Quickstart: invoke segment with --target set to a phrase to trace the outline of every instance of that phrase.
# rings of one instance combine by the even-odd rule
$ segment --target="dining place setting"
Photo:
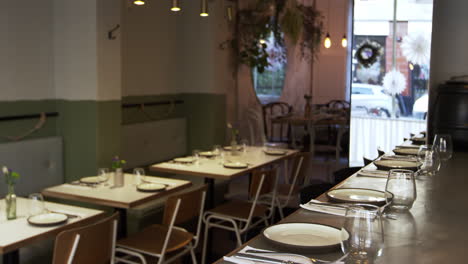
[[[257,263],[286,263],[290,264],[305,263],[372,263],[384,253],[385,244],[384,239],[384,225],[391,227],[406,219],[418,197],[417,185],[425,186],[426,181],[436,176],[440,167],[440,162],[445,163],[450,158],[438,161],[439,156],[450,157],[452,148],[450,138],[446,135],[436,135],[432,145],[421,144],[417,143],[418,148],[413,147],[413,142],[401,144],[404,148],[394,149],[417,149],[413,154],[401,155],[397,152],[387,153],[363,168],[343,182],[318,197],[300,205],[301,209],[279,223],[265,228],[257,238],[223,258],[226,263],[252,264]]]

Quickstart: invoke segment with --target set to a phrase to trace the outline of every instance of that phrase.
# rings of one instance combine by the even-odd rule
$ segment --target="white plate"
[[[217,155],[212,151],[203,151],[205,152],[200,152],[199,154],[200,156],[209,157],[213,157]]]
[[[192,163],[196,160],[192,157],[181,157],[179,158],[175,158],[174,161],[180,163]]]
[[[92,176],[88,177],[85,177],[80,179],[80,182],[90,184],[97,184],[105,181],[106,180],[101,177],[97,176]]]
[[[232,150],[232,147],[230,146],[226,146],[222,148],[224,148],[224,150],[228,150],[228,151]],[[236,148],[238,151],[242,150],[242,147],[241,146],[237,146]]]
[[[305,223],[287,223],[270,226],[263,231],[263,235],[269,240],[282,245],[304,248],[315,248],[334,247],[339,246],[342,240],[341,235],[341,230],[337,228],[321,224]]]
[[[376,167],[381,170],[401,169],[417,170],[419,166],[418,162],[411,161],[393,160],[379,160],[373,162]]]
[[[248,166],[248,164],[247,163],[239,162],[227,162],[223,164],[225,166],[223,167],[237,169],[247,168]]]
[[[393,150],[394,153],[398,155],[417,155],[419,150],[420,149],[410,148],[397,148]]]
[[[268,155],[284,155],[288,152],[287,151],[278,149],[267,149],[269,150],[264,150],[264,152]]]
[[[167,186],[163,184],[159,183],[156,183],[148,182],[146,183],[142,183],[138,185],[137,186],[137,190],[145,192],[151,192],[160,191],[166,189]]]
[[[33,215],[35,216],[30,216],[27,220],[30,224],[38,226],[51,226],[60,224],[64,223],[68,220],[68,216],[64,214],[60,213],[43,213],[45,214]]]
[[[340,188],[329,191],[326,193],[327,197],[333,200],[340,202],[363,203],[379,204],[378,205],[386,203],[386,193],[379,191],[370,189],[350,188]]]

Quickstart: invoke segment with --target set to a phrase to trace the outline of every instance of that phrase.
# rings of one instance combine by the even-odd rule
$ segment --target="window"
[[[284,47],[276,46],[274,43],[274,38],[272,33],[266,41],[267,47],[267,51],[269,55],[268,61],[270,65],[263,73],[259,73],[256,68],[252,70],[253,83],[254,89],[258,98],[262,104],[266,104],[274,101],[278,101],[282,93],[283,87],[285,82],[286,68],[286,51]]]

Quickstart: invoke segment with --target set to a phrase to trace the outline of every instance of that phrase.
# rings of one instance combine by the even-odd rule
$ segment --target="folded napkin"
[[[322,213],[340,216],[344,216],[345,214],[346,209],[335,206],[331,206],[326,204],[320,205],[321,202],[317,200],[313,199],[312,200],[305,204],[301,204],[300,207],[307,210]]]
[[[388,176],[388,171],[376,170],[360,170],[357,174],[358,178],[359,176],[364,177],[368,177],[383,178],[387,178]]]
[[[292,261],[297,263],[306,264],[313,264],[313,262],[307,257],[296,254],[283,253],[266,250],[254,248],[249,246],[247,246],[238,252],[241,253],[245,253],[253,255],[275,259],[285,261]],[[225,256],[223,260],[238,264],[259,264],[265,262],[249,260],[238,258],[234,256],[229,257]],[[253,250],[258,251],[271,252],[271,254],[259,254],[247,252],[247,250]],[[341,259],[335,262],[328,262],[331,263],[340,264],[345,263],[340,261]]]

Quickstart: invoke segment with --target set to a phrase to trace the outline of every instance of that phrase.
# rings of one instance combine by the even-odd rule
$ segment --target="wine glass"
[[[344,223],[341,232],[341,249],[346,256],[347,254],[346,263],[373,263],[377,257],[381,255],[383,246],[384,237],[381,217],[379,207],[367,204],[356,204],[354,205],[347,206],[346,210]]]
[[[453,153],[453,147],[451,135],[447,134],[436,134],[434,138],[433,144],[433,148],[437,150],[438,151],[440,155],[440,159],[445,162],[451,158]]]
[[[101,181],[106,182],[110,177],[109,169],[107,168],[99,168],[98,171],[98,177],[99,177]]]
[[[134,185],[138,185],[142,183],[144,180],[145,170],[142,168],[134,168],[133,172],[134,176],[133,181],[134,179]]]
[[[41,193],[34,193],[29,195],[29,215],[31,216],[40,214],[44,213],[45,210],[44,199]]]
[[[242,147],[242,148],[244,155],[247,151],[247,147],[249,146],[249,141],[246,139],[241,139],[240,143]]]
[[[213,148],[213,152],[215,156],[219,156],[222,150],[222,147],[219,145],[214,145]]]
[[[428,145],[421,145],[418,151],[417,159],[421,164],[421,166],[418,172],[419,175],[423,175],[430,176],[434,175],[440,168],[440,162],[439,153],[436,148],[434,148]]]
[[[200,150],[193,150],[192,153],[192,155],[194,159],[194,164],[198,165],[199,164],[200,156]]]
[[[410,170],[398,169],[394,169],[389,171],[389,172],[385,189],[385,192],[391,195],[387,195],[387,200],[388,208],[393,209],[397,211],[405,211],[410,210],[417,196],[414,172]]]

